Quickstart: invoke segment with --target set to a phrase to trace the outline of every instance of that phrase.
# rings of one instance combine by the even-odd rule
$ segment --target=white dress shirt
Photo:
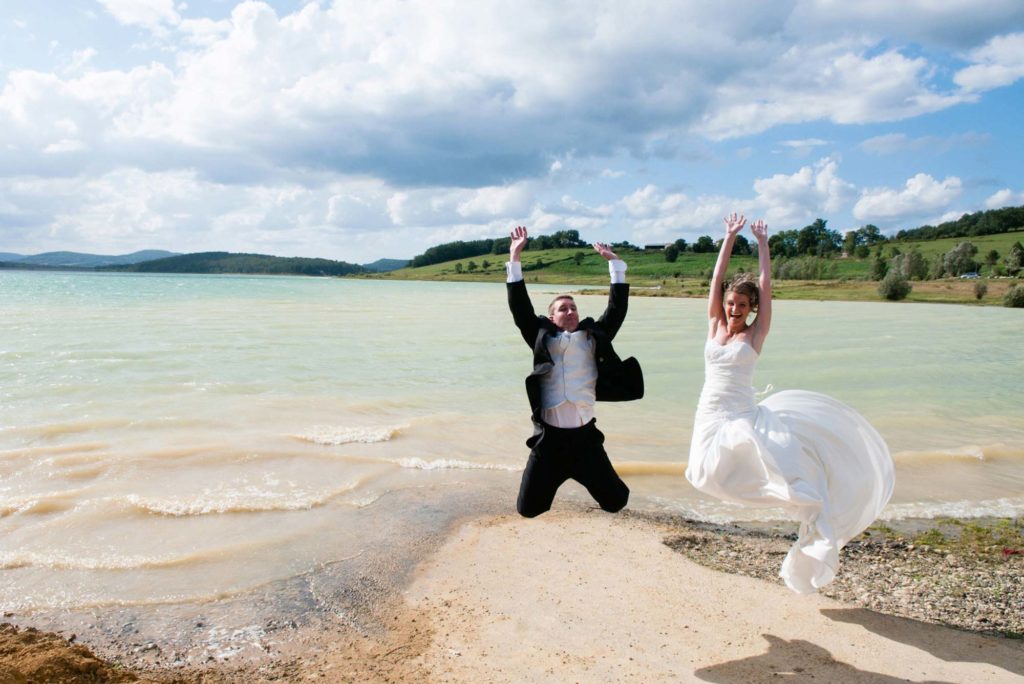
[[[574,428],[583,426],[593,419],[596,390],[597,369],[594,357],[594,340],[586,331],[562,332],[547,338],[547,347],[555,367],[541,379],[542,410],[541,417],[546,424],[561,428]],[[619,259],[609,260],[609,271],[612,284],[625,283],[626,263]],[[507,282],[511,283],[523,280],[521,261],[506,262]]]

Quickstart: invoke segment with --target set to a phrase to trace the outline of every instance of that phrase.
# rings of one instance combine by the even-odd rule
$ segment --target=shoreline
[[[1024,548],[966,550],[977,530],[1001,531],[1011,536],[978,538],[1019,540],[1023,523],[1013,519],[910,520],[876,526],[843,549],[838,579],[807,602],[785,589],[775,574],[791,542],[789,526],[758,523],[710,524],[666,514],[629,512],[612,517],[582,505],[564,505],[532,522],[508,514],[473,516],[454,522],[448,536],[430,540],[423,559],[406,579],[376,587],[332,586],[329,590],[350,599],[345,609],[319,611],[301,624],[286,619],[260,637],[264,649],[244,658],[212,659],[202,666],[172,667],[158,661],[159,649],[94,644],[108,659],[91,659],[74,634],[48,634],[6,627],[0,630],[0,682],[37,678],[48,668],[44,681],[140,681],[192,683],[295,681],[312,677],[328,681],[512,681],[521,676],[556,682],[557,676],[672,679],[660,654],[640,655],[650,644],[612,642],[601,648],[627,647],[636,654],[600,664],[612,656],[587,644],[610,628],[604,621],[621,609],[657,614],[675,601],[692,602],[703,586],[721,586],[726,593],[704,619],[697,613],[686,618],[686,630],[664,625],[665,649],[718,619],[714,612],[731,600],[731,586],[775,599],[756,609],[800,610],[813,604],[815,615],[831,615],[830,626],[882,624],[885,630],[902,630],[981,645],[1024,661],[1024,615],[1016,606],[1024,605]],[[558,634],[568,625],[582,637],[579,654],[551,645],[560,654],[540,670],[490,643],[495,639],[522,638],[551,627]],[[767,643],[751,635],[743,647],[760,658],[793,641]],[[694,674],[723,665],[695,652],[689,654]],[[1024,664],[1015,670],[1001,655],[988,664],[1024,678]],[[778,639],[789,625],[768,614],[765,618]],[[596,587],[607,605],[608,615],[591,605]],[[831,665],[833,681],[846,681],[839,665]],[[310,583],[341,581],[324,572]],[[834,663],[848,663],[828,644]],[[539,598],[540,609],[528,609],[529,600]]]

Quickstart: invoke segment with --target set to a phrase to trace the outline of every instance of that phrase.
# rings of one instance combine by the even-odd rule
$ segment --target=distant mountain
[[[362,265],[365,270],[371,272],[387,272],[396,270],[408,266],[411,260],[406,259],[395,259],[381,258],[374,262]]]
[[[0,252],[0,262],[7,262],[16,261],[20,259],[24,258],[24,255],[13,253]]]
[[[233,274],[294,275],[335,276],[363,273],[365,269],[360,265],[318,258],[283,257],[255,254],[218,252],[207,252],[178,255],[134,264],[105,266],[101,270],[109,270],[152,273]]]
[[[85,268],[92,268],[116,265],[132,264],[174,256],[178,253],[161,250],[144,250],[129,254],[121,255],[100,255],[62,251],[43,253],[29,256],[0,254],[0,261],[35,266]]]

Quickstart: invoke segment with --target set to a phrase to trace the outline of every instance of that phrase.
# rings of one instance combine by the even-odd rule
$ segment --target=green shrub
[[[898,269],[891,269],[881,281],[877,290],[881,296],[892,301],[896,301],[904,299],[911,291],[912,287],[905,277],[900,273]]]
[[[974,282],[974,294],[977,300],[981,300],[985,296],[987,292],[987,284],[979,280]]]
[[[1024,284],[1016,284],[1008,290],[1003,301],[1005,307],[1024,308]]]

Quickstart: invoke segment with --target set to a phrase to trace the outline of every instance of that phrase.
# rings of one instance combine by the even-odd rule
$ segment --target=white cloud
[[[871,154],[884,155],[902,154],[906,152],[912,152],[919,153],[924,152],[939,153],[946,152],[959,147],[976,147],[987,144],[991,141],[991,135],[970,132],[945,136],[924,136],[912,138],[902,133],[887,134],[870,138],[860,144],[861,149]]]
[[[758,63],[751,63],[739,77],[723,83],[718,92],[718,102],[697,129],[716,140],[762,132],[778,125],[814,121],[824,119],[843,124],[856,124],[899,120],[939,110],[970,100],[970,95],[938,92],[929,86],[933,68],[925,59],[908,57],[893,49],[879,54],[868,54],[867,46],[841,42],[832,44],[794,45],[783,51],[772,51]]]
[[[754,203],[763,213],[766,221],[780,229],[837,212],[855,196],[855,187],[838,176],[838,161],[832,158],[824,158],[812,166],[804,166],[792,175],[778,174],[754,181],[754,189],[757,195]]]
[[[99,0],[106,10],[122,24],[142,26],[151,29],[157,28],[164,24],[174,25],[180,21],[180,17],[175,9],[173,0]]]
[[[814,147],[822,147],[828,144],[828,140],[823,140],[819,138],[806,138],[802,140],[782,140],[779,144],[791,150],[793,154],[799,157],[803,157],[809,155],[814,152]]]
[[[1024,7],[1018,0],[953,1],[907,0],[913,11],[879,0],[843,4],[830,0],[796,0],[792,3],[608,3],[524,1],[511,10],[502,0],[462,3],[455,0],[367,0],[269,4],[258,0],[230,1],[231,15],[216,19],[174,0],[103,0],[95,35],[141,33],[114,26],[115,22],[149,31],[145,45],[88,45],[64,35],[51,41],[50,68],[9,68],[0,84],[0,190],[33,177],[51,189],[52,206],[24,192],[4,197],[0,239],[9,240],[24,226],[42,226],[70,241],[149,247],[162,239],[205,248],[326,252],[345,259],[344,249],[389,249],[389,256],[410,256],[439,236],[483,237],[504,234],[513,221],[529,221],[532,230],[633,231],[633,240],[651,242],[719,229],[722,215],[736,209],[783,227],[846,210],[857,197],[853,185],[839,176],[838,154],[797,170],[777,164],[768,150],[823,156],[826,144],[841,149],[844,137],[821,125],[732,148],[711,143],[805,122],[852,124],[901,120],[980,98],[982,90],[1007,81],[1020,65]],[[932,152],[988,142],[983,134],[914,137],[901,132],[863,142],[869,153]],[[927,188],[866,191],[857,206],[876,215],[927,202]],[[710,189],[702,175],[715,176],[726,158],[738,158],[737,172],[759,174],[752,191]],[[958,55],[969,63],[949,86],[950,61]]]
[[[1005,188],[998,191],[986,199],[985,203],[985,207],[989,209],[997,209],[1007,207],[1024,205],[1024,191],[1015,192],[1008,188]]]
[[[896,190],[888,188],[871,188],[863,191],[853,210],[854,218],[871,222],[881,222],[916,219],[936,214],[946,209],[950,203],[959,198],[962,192],[962,183],[958,177],[949,177],[939,182],[928,174],[920,173],[907,180],[903,190]]]
[[[970,52],[967,58],[976,63],[957,72],[954,77],[956,83],[967,90],[982,91],[1009,85],[1024,77],[1024,33],[1016,33],[993,38],[982,47]]]

